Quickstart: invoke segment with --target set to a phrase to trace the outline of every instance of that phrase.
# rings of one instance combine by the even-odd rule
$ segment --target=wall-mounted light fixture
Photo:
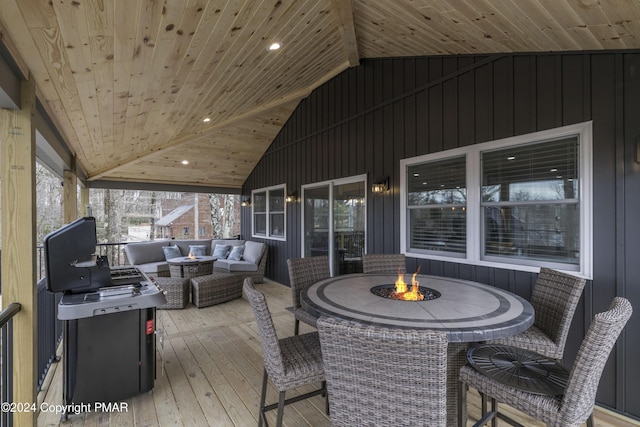
[[[635,159],[636,163],[640,163],[640,137],[639,135],[636,139],[636,154]]]
[[[293,192],[285,197],[285,201],[288,203],[292,203],[297,201],[297,199],[296,192]]]
[[[251,205],[251,200],[249,199],[245,199],[241,202],[241,206],[244,207],[246,207]]]
[[[389,190],[389,178],[388,176],[386,177],[378,178],[372,185],[370,190],[374,193],[381,193],[385,192]]]

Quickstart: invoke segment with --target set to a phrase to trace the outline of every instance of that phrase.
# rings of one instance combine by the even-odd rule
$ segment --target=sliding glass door
[[[362,272],[362,255],[365,251],[366,205],[365,176],[359,176],[354,178],[344,179],[310,185],[303,188],[303,257],[328,255],[332,273],[334,275]]]

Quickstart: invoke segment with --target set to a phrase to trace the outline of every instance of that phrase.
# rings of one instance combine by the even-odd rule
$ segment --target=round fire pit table
[[[460,417],[463,421],[462,427],[466,426],[466,390],[459,390],[458,376],[460,367],[466,363],[467,348],[470,342],[486,341],[523,332],[534,322],[534,310],[530,303],[522,298],[505,290],[476,282],[452,278],[421,275],[417,276],[420,286],[432,291],[437,297],[429,300],[415,301],[402,301],[379,296],[371,290],[380,286],[387,286],[395,282],[397,275],[383,274],[349,274],[331,278],[318,282],[303,290],[301,294],[302,307],[316,315],[324,315],[392,328],[430,329],[446,333],[448,338],[447,395],[447,427],[458,426],[458,400],[462,401],[463,412]],[[412,275],[406,274],[403,281],[410,284]]]
[[[169,266],[170,273],[170,277],[175,278],[192,278],[212,274],[213,270],[213,263],[218,258],[211,256],[196,256],[195,258],[183,257],[179,257],[168,259],[167,262]]]

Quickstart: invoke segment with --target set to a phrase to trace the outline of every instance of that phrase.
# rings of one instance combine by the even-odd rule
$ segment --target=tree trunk
[[[222,231],[223,233],[222,224],[222,214],[220,195],[214,194],[209,194],[209,200],[211,208],[211,214],[212,234],[213,238],[222,238]]]
[[[154,240],[155,238],[155,220],[156,206],[157,200],[155,191],[151,193],[151,198],[150,202],[151,206],[151,213],[149,223],[150,225],[149,240]]]

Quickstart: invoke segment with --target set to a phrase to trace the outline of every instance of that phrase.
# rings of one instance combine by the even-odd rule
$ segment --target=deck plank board
[[[225,427],[243,427],[256,425],[263,370],[262,352],[259,333],[250,305],[243,299],[237,299],[223,304],[199,309],[190,304],[184,310],[157,310],[158,329],[164,329],[163,344],[158,342],[156,358],[157,364],[155,386],[153,390],[125,400],[129,405],[129,412],[99,412],[72,414],[67,421],[61,423],[60,414],[41,412],[38,418],[38,426],[134,426],[139,427],[189,425]],[[265,293],[279,338],[293,335],[294,318],[286,308],[291,305],[291,296],[289,287],[271,282],[255,285]],[[325,413],[324,397],[316,396],[285,407],[284,425],[290,427],[306,426],[321,427],[331,425]],[[53,363],[37,401],[49,404],[62,404],[62,363]],[[640,423],[597,408],[594,420],[599,427],[638,427]],[[469,427],[480,416],[480,397],[472,388],[468,397]],[[543,424],[511,408],[501,405],[501,410],[526,426],[542,427]],[[267,402],[275,402],[278,394],[271,383],[268,388]],[[287,393],[287,397],[310,391],[312,386],[305,386]],[[301,323],[301,333],[315,331],[311,326]],[[268,414],[269,423],[275,423],[275,410]],[[508,425],[499,420],[498,427]]]

